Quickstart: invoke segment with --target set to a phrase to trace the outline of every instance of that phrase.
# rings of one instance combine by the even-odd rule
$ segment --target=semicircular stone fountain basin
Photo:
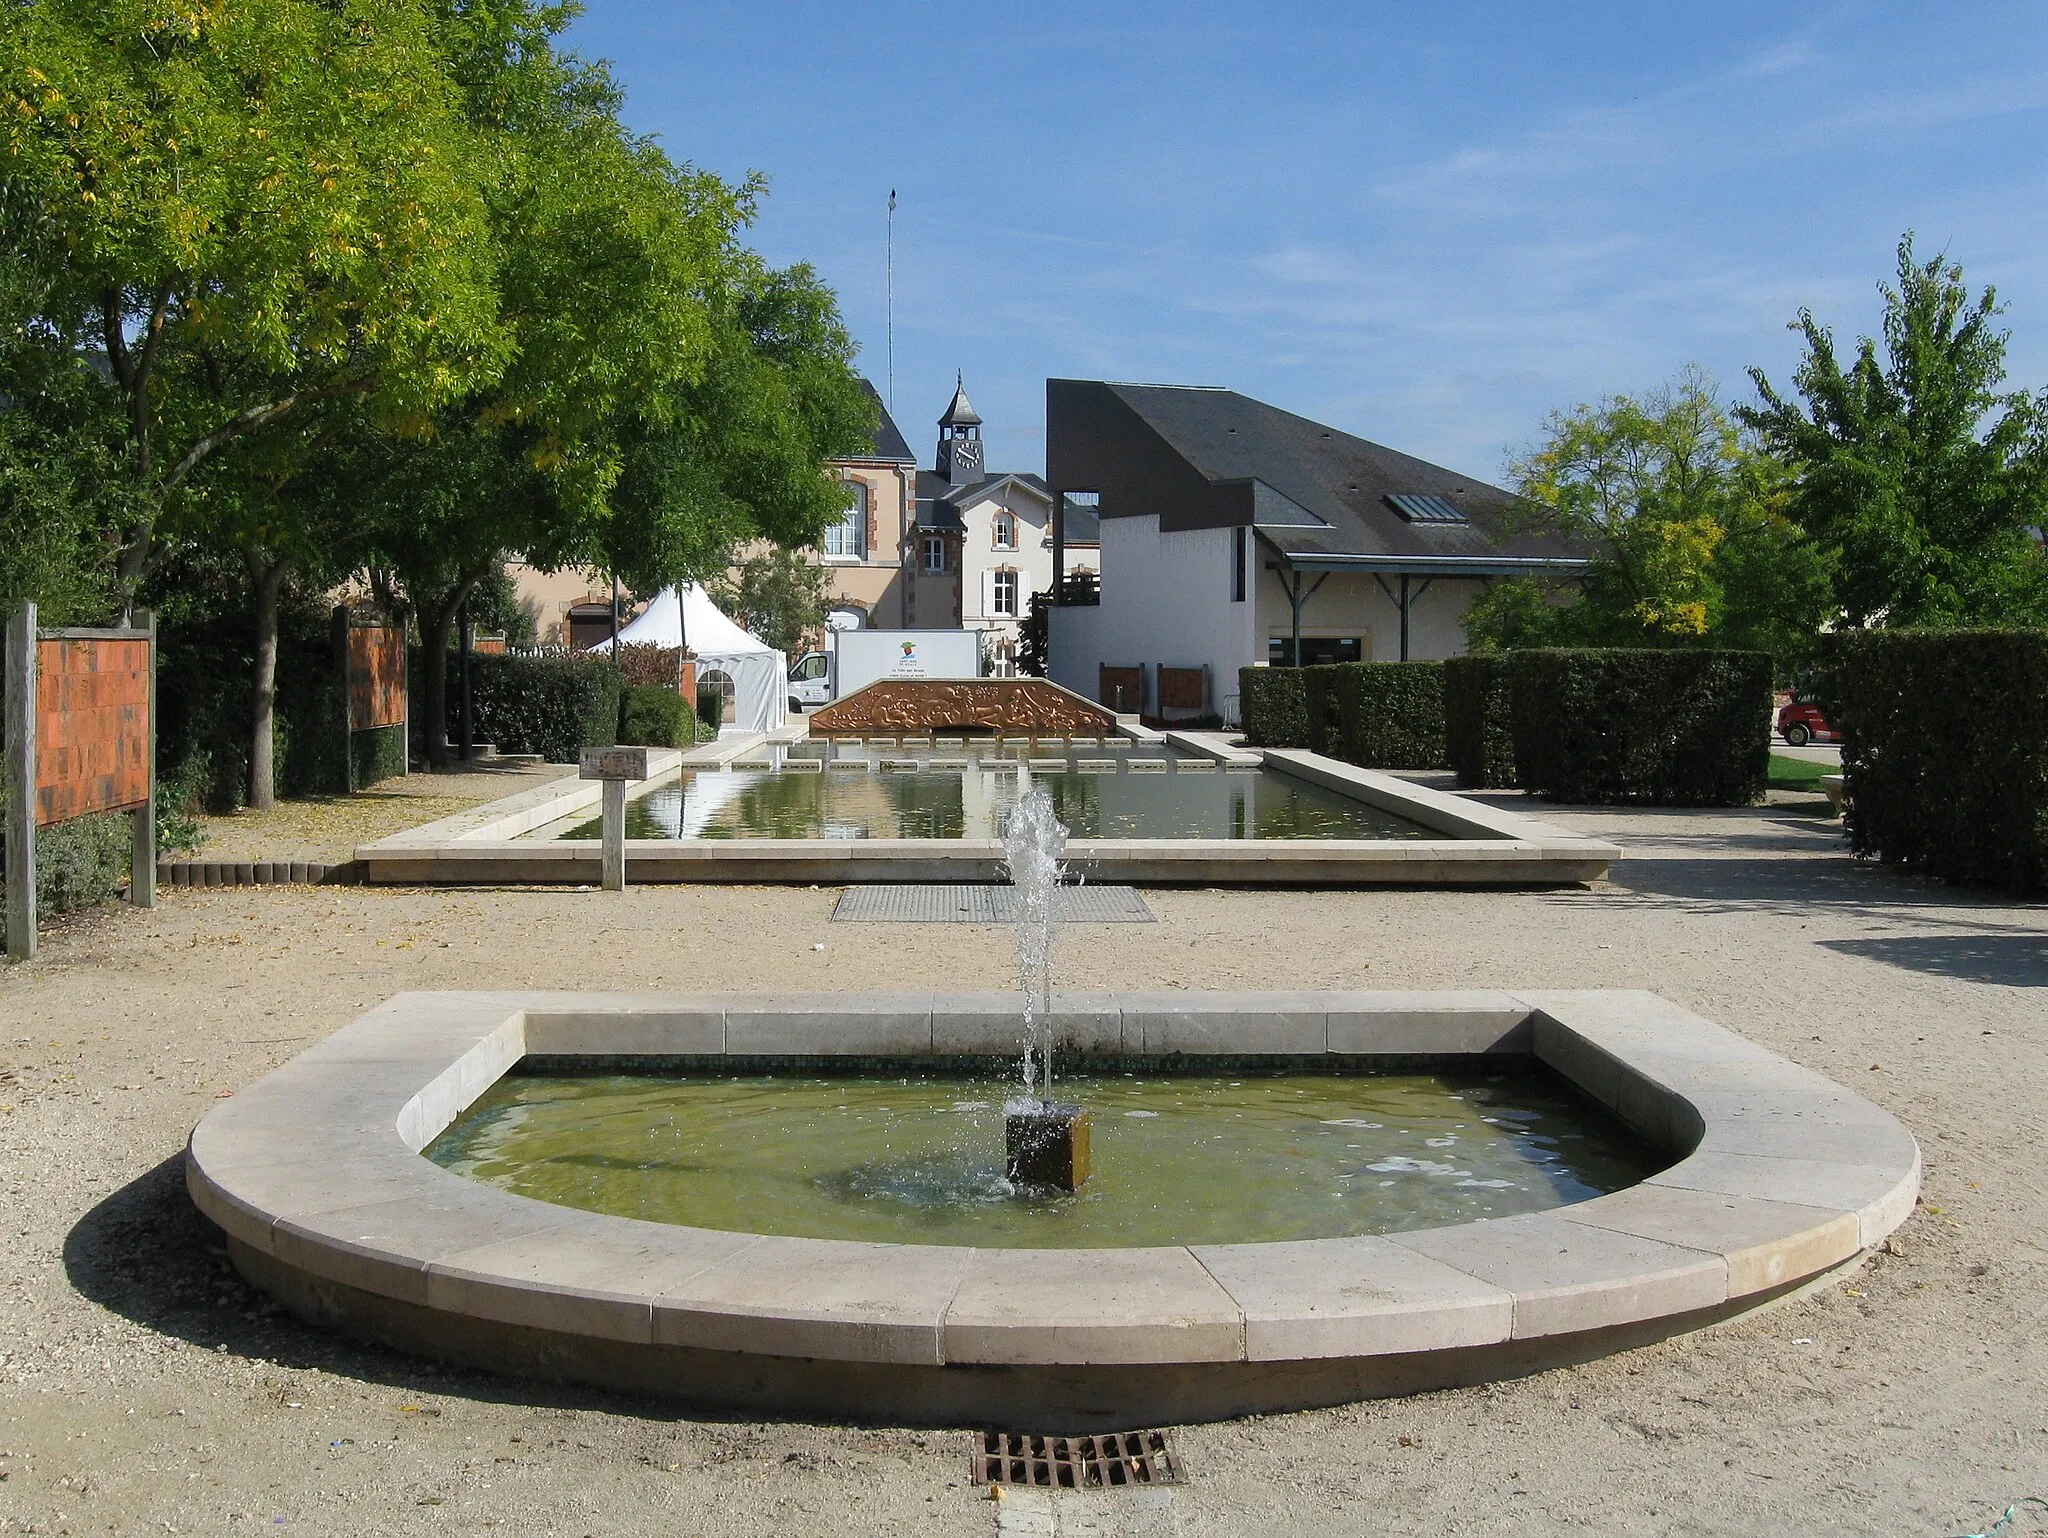
[[[1876,1104],[1647,992],[1516,992],[1067,993],[1054,995],[1054,1033],[1068,1069],[1151,1063],[1160,1071],[1375,1073],[1411,1067],[1485,1078],[1523,1068],[1560,1080],[1651,1150],[1640,1169],[1585,1186],[1553,1181],[1554,1206],[1442,1225],[1442,1212],[1321,1237],[1241,1242],[1198,1221],[1182,1243],[1116,1241],[1113,1231],[1036,1248],[1027,1235],[938,1243],[807,1237],[786,1213],[749,1220],[745,1192],[721,1207],[717,1227],[639,1219],[535,1199],[457,1173],[422,1155],[511,1072],[790,1068],[928,1072],[1009,1054],[1019,1035],[1020,996],[1008,993],[661,996],[543,993],[423,993],[397,996],[213,1110],[191,1135],[187,1184],[247,1277],[301,1317],[406,1349],[513,1373],[556,1377],[738,1408],[890,1422],[1084,1430],[1302,1408],[1522,1374],[1709,1325],[1805,1286],[1877,1244],[1913,1210],[1921,1163],[1912,1135]],[[1098,1149],[1124,1125],[1113,1115],[1099,1122]]]

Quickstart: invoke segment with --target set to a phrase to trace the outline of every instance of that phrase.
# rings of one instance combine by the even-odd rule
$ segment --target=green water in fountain
[[[1276,1241],[1397,1232],[1552,1208],[1630,1185],[1666,1163],[1552,1075],[1535,1070],[1479,1076],[1435,1075],[1060,1073],[1058,1096],[1091,1112],[1094,1176],[1075,1194],[1015,1189],[1004,1179],[1002,1109],[1017,1083],[930,1073],[853,1077],[610,1074],[576,1077],[515,1074],[501,1081],[426,1151],[445,1168],[536,1199],[610,1214],[715,1229],[845,1240],[1049,1248]]]

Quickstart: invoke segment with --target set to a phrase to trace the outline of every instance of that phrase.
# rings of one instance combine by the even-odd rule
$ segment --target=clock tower
[[[982,420],[974,410],[965,394],[962,377],[956,374],[956,393],[938,423],[941,431],[937,448],[936,471],[951,486],[964,486],[985,478],[984,453],[980,435]]]

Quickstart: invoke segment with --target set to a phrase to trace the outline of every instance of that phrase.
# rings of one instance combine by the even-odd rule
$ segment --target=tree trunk
[[[462,605],[484,576],[485,570],[463,574],[454,585],[430,603],[415,601],[421,636],[426,752],[430,768],[445,771],[450,762],[447,721],[448,646],[451,632]]]
[[[447,651],[452,618],[452,607],[437,603],[419,610],[425,717],[425,746],[429,766],[436,771],[446,770],[449,763],[446,723],[447,689]]]
[[[266,812],[275,806],[274,736],[279,596],[289,563],[283,559],[268,561],[253,548],[246,554],[253,594],[256,636],[252,707],[249,801],[251,809]]]

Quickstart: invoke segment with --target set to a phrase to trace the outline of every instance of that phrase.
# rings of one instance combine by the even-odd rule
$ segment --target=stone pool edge
[[[1392,1236],[1263,1244],[1056,1252],[872,1244],[694,1230],[560,1208],[469,1181],[418,1156],[443,1127],[528,1053],[949,1055],[1009,1050],[1018,1007],[1014,994],[617,995],[546,993],[400,994],[213,1110],[191,1134],[186,1179],[197,1206],[226,1232],[241,1269],[300,1315],[409,1348],[511,1370],[754,1408],[937,1423],[1016,1423],[1019,1412],[1062,1426],[1217,1418],[1502,1377],[1695,1328],[1784,1294],[1870,1250],[1910,1215],[1919,1188],[1919,1147],[1898,1120],[1864,1098],[1646,992],[1067,993],[1056,1004],[1065,1050],[1089,1055],[1533,1053],[1644,1135],[1683,1157],[1636,1187],[1567,1208]]]
[[[1482,803],[1302,750],[1242,750],[1173,733],[1181,750],[1270,767],[1448,835],[1436,840],[1072,839],[1067,846],[1068,867],[1091,880],[1156,885],[1305,886],[1531,886],[1581,884],[1600,879],[1623,853],[1618,846]],[[537,840],[523,836],[597,805],[596,783],[563,779],[358,847],[354,854],[366,882],[405,885],[597,885],[601,854],[594,840]],[[1003,847],[998,840],[628,839],[628,880],[640,884],[749,883],[991,882],[1005,879]],[[746,734],[688,751],[651,750],[649,779],[630,787],[637,798],[685,769],[721,767],[764,746],[804,740],[806,730],[798,724],[767,734]]]

